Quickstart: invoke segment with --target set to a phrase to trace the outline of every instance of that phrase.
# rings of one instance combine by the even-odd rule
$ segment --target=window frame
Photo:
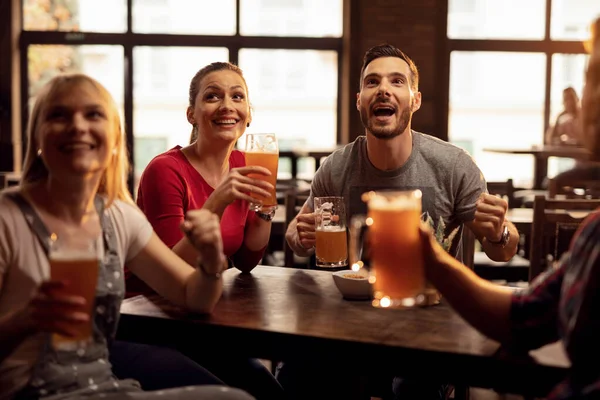
[[[21,96],[20,113],[21,117],[22,153],[24,157],[27,145],[26,129],[29,112],[29,89],[27,56],[29,45],[117,45],[123,47],[124,55],[124,96],[123,101],[125,130],[131,168],[128,179],[129,190],[133,192],[135,166],[133,157],[134,153],[133,92],[133,79],[134,63],[133,50],[135,46],[180,47],[226,47],[229,51],[229,61],[237,65],[239,60],[239,53],[242,48],[298,50],[327,50],[337,52],[338,62],[336,129],[336,142],[341,144],[343,68],[343,36],[338,38],[287,37],[277,36],[240,36],[240,18],[241,0],[235,0],[236,13],[235,34],[230,36],[178,34],[150,34],[134,33],[132,16],[133,0],[126,0],[127,30],[122,33],[103,33],[79,31],[75,32],[55,31],[40,31],[24,30],[23,1],[18,0],[21,25],[19,40],[20,70],[20,92]]]
[[[544,38],[540,40],[517,40],[495,39],[452,39],[448,37],[447,21],[449,17],[449,12],[446,15],[446,21],[444,25],[445,43],[445,50],[442,55],[442,64],[445,68],[444,81],[442,87],[447,92],[441,97],[445,100],[441,109],[443,113],[442,117],[444,121],[441,137],[448,141],[450,96],[450,60],[452,51],[475,52],[514,52],[541,53],[546,56],[544,106],[544,130],[539,133],[542,139],[550,124],[552,79],[552,59],[554,54],[586,54],[582,41],[570,40],[551,40],[551,28],[552,0],[546,0]],[[447,2],[449,11],[449,0]]]

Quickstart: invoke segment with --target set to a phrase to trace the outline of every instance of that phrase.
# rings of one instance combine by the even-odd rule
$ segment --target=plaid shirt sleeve
[[[511,309],[512,345],[521,350],[531,350],[553,342],[559,339],[558,320],[558,308],[562,283],[569,256],[568,253],[561,258],[558,266],[539,275],[526,290],[513,294]]]

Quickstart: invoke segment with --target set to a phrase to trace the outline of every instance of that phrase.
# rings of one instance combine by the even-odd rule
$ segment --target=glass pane
[[[556,122],[558,115],[564,110],[563,101],[563,92],[565,88],[572,87],[579,98],[582,93],[586,67],[589,56],[584,54],[575,55],[569,54],[553,54],[552,59],[551,103],[551,108],[549,126],[552,127]],[[558,158],[552,157],[548,159],[548,176],[551,177],[574,166],[574,159]]]
[[[562,94],[564,89],[568,87],[572,87],[580,98],[583,88],[586,67],[589,56],[584,54],[575,55],[569,54],[554,54],[552,58],[551,104],[550,124],[554,124],[558,115],[563,109],[563,98]]]
[[[24,29],[29,30],[52,31],[73,31],[96,32],[125,32],[127,22],[126,0],[23,0],[23,7]]]
[[[281,150],[289,150],[294,147],[321,149],[336,146],[338,75],[338,57],[336,51],[241,49],[239,58],[241,67],[244,71],[249,88],[250,101],[253,107],[253,121],[247,133],[276,133]],[[298,169],[301,177],[315,172]],[[246,143],[243,138],[238,143]]]
[[[190,81],[199,69],[212,62],[219,61],[228,61],[229,55],[227,48],[191,47],[140,47],[134,47],[134,95],[133,99],[134,113],[134,149],[135,193],[137,193],[137,184],[144,169],[153,157],[177,145],[186,146],[189,142],[191,127],[186,118],[186,110],[188,106],[188,96]]]
[[[242,35],[255,36],[288,36],[311,37],[342,37],[343,0],[240,0],[240,30]]]
[[[552,0],[551,33],[551,38],[555,40],[584,40],[590,37],[589,27],[593,20],[600,15],[600,2],[597,0]]]
[[[484,151],[485,148],[524,148],[542,144],[545,76],[545,54],[488,52],[452,52],[450,68],[449,140],[469,150],[488,181],[502,181],[512,177],[516,186],[529,187],[533,182],[533,157],[528,155],[520,156],[498,154]]]
[[[494,0],[449,0],[448,25],[448,37],[454,39],[543,39],[545,26],[545,0],[506,0],[502,1]]]
[[[62,45],[30,45],[28,49],[28,74],[30,105],[41,88],[53,77],[61,73],[68,73],[79,72],[87,74],[100,82],[111,94],[122,112],[124,93],[124,54],[122,46],[96,45],[68,46]]]
[[[132,16],[133,32],[142,33],[198,34],[213,35],[235,35],[236,6],[234,0],[133,0],[133,11]]]

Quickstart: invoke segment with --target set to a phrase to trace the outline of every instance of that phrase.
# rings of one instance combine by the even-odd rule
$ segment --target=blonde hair
[[[600,161],[600,17],[591,25],[591,39],[588,45],[591,53],[587,68],[584,92],[582,99],[582,120],[584,136],[588,148],[592,153],[593,161]]]
[[[94,88],[102,102],[106,104],[109,121],[115,140],[116,153],[113,154],[107,167],[102,176],[97,193],[107,197],[107,208],[117,199],[133,203],[133,200],[127,188],[127,175],[130,170],[129,166],[125,135],[122,128],[118,110],[112,97],[105,87],[94,79],[84,74],[66,74],[54,77],[42,88],[37,97],[29,119],[27,133],[28,145],[23,170],[22,185],[25,186],[44,181],[48,178],[49,171],[38,153],[39,146],[38,139],[38,132],[44,120],[48,107],[58,93],[64,90],[69,90],[77,86],[88,85]]]

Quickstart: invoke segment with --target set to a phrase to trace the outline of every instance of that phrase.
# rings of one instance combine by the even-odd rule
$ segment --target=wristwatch
[[[486,240],[491,244],[500,246],[503,248],[508,244],[510,237],[510,232],[506,224],[505,226],[504,224],[502,234],[499,240],[497,241],[493,241],[489,239]]]
[[[275,215],[276,210],[275,208],[270,211],[271,212],[265,213],[264,213],[260,211],[255,211],[256,215],[260,218],[268,222],[272,221]]]

